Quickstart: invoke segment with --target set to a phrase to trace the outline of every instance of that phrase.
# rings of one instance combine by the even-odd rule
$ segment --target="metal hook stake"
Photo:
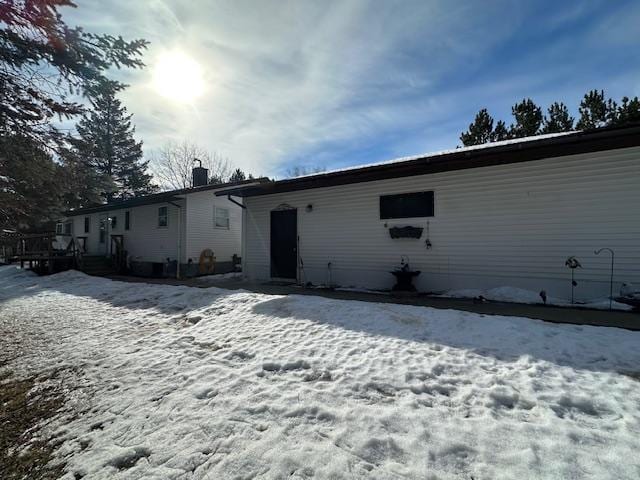
[[[609,310],[612,310],[613,286],[614,263],[614,259],[615,255],[614,251],[610,248],[604,247],[594,251],[594,255],[599,255],[602,251],[606,250],[611,253],[611,262],[610,281],[610,285],[609,306]]]

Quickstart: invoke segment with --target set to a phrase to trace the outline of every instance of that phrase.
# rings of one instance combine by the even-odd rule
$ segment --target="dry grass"
[[[64,464],[52,462],[55,447],[52,442],[39,437],[38,426],[58,413],[64,404],[64,399],[58,382],[48,382],[42,386],[42,382],[53,377],[19,379],[12,376],[10,372],[0,372],[0,479],[7,480],[27,479],[34,480],[59,478],[63,474]]]

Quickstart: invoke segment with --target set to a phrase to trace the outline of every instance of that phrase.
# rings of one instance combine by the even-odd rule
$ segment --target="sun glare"
[[[188,103],[194,100],[202,94],[204,90],[204,82],[202,69],[198,63],[191,58],[184,54],[179,52],[167,52],[160,56],[156,64],[153,76],[154,89],[161,95],[177,102]]]

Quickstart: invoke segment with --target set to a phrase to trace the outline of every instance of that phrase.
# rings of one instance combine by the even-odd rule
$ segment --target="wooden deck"
[[[28,265],[28,268],[40,274],[50,274],[76,267],[79,250],[74,239],[70,237],[69,243],[65,249],[55,248],[56,238],[56,232],[49,232],[25,234],[15,232],[5,233],[0,238],[0,243],[7,249],[11,249],[11,254],[7,259],[13,262],[19,262],[22,268]]]
[[[127,269],[127,253],[124,247],[124,237],[120,235],[111,235],[111,254],[107,256],[86,254],[86,236],[61,235],[51,232],[23,234],[15,232],[5,232],[0,235],[0,243],[3,255],[10,262],[19,262],[22,268],[28,268],[42,275],[55,273],[70,269],[78,269],[90,274],[102,274],[125,273]],[[60,238],[64,239],[61,249]]]

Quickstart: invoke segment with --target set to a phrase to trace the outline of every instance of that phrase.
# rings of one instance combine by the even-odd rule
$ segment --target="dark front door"
[[[271,276],[279,278],[297,279],[297,209],[290,209],[288,210],[277,210],[271,212],[271,231],[270,235],[271,247]]]

